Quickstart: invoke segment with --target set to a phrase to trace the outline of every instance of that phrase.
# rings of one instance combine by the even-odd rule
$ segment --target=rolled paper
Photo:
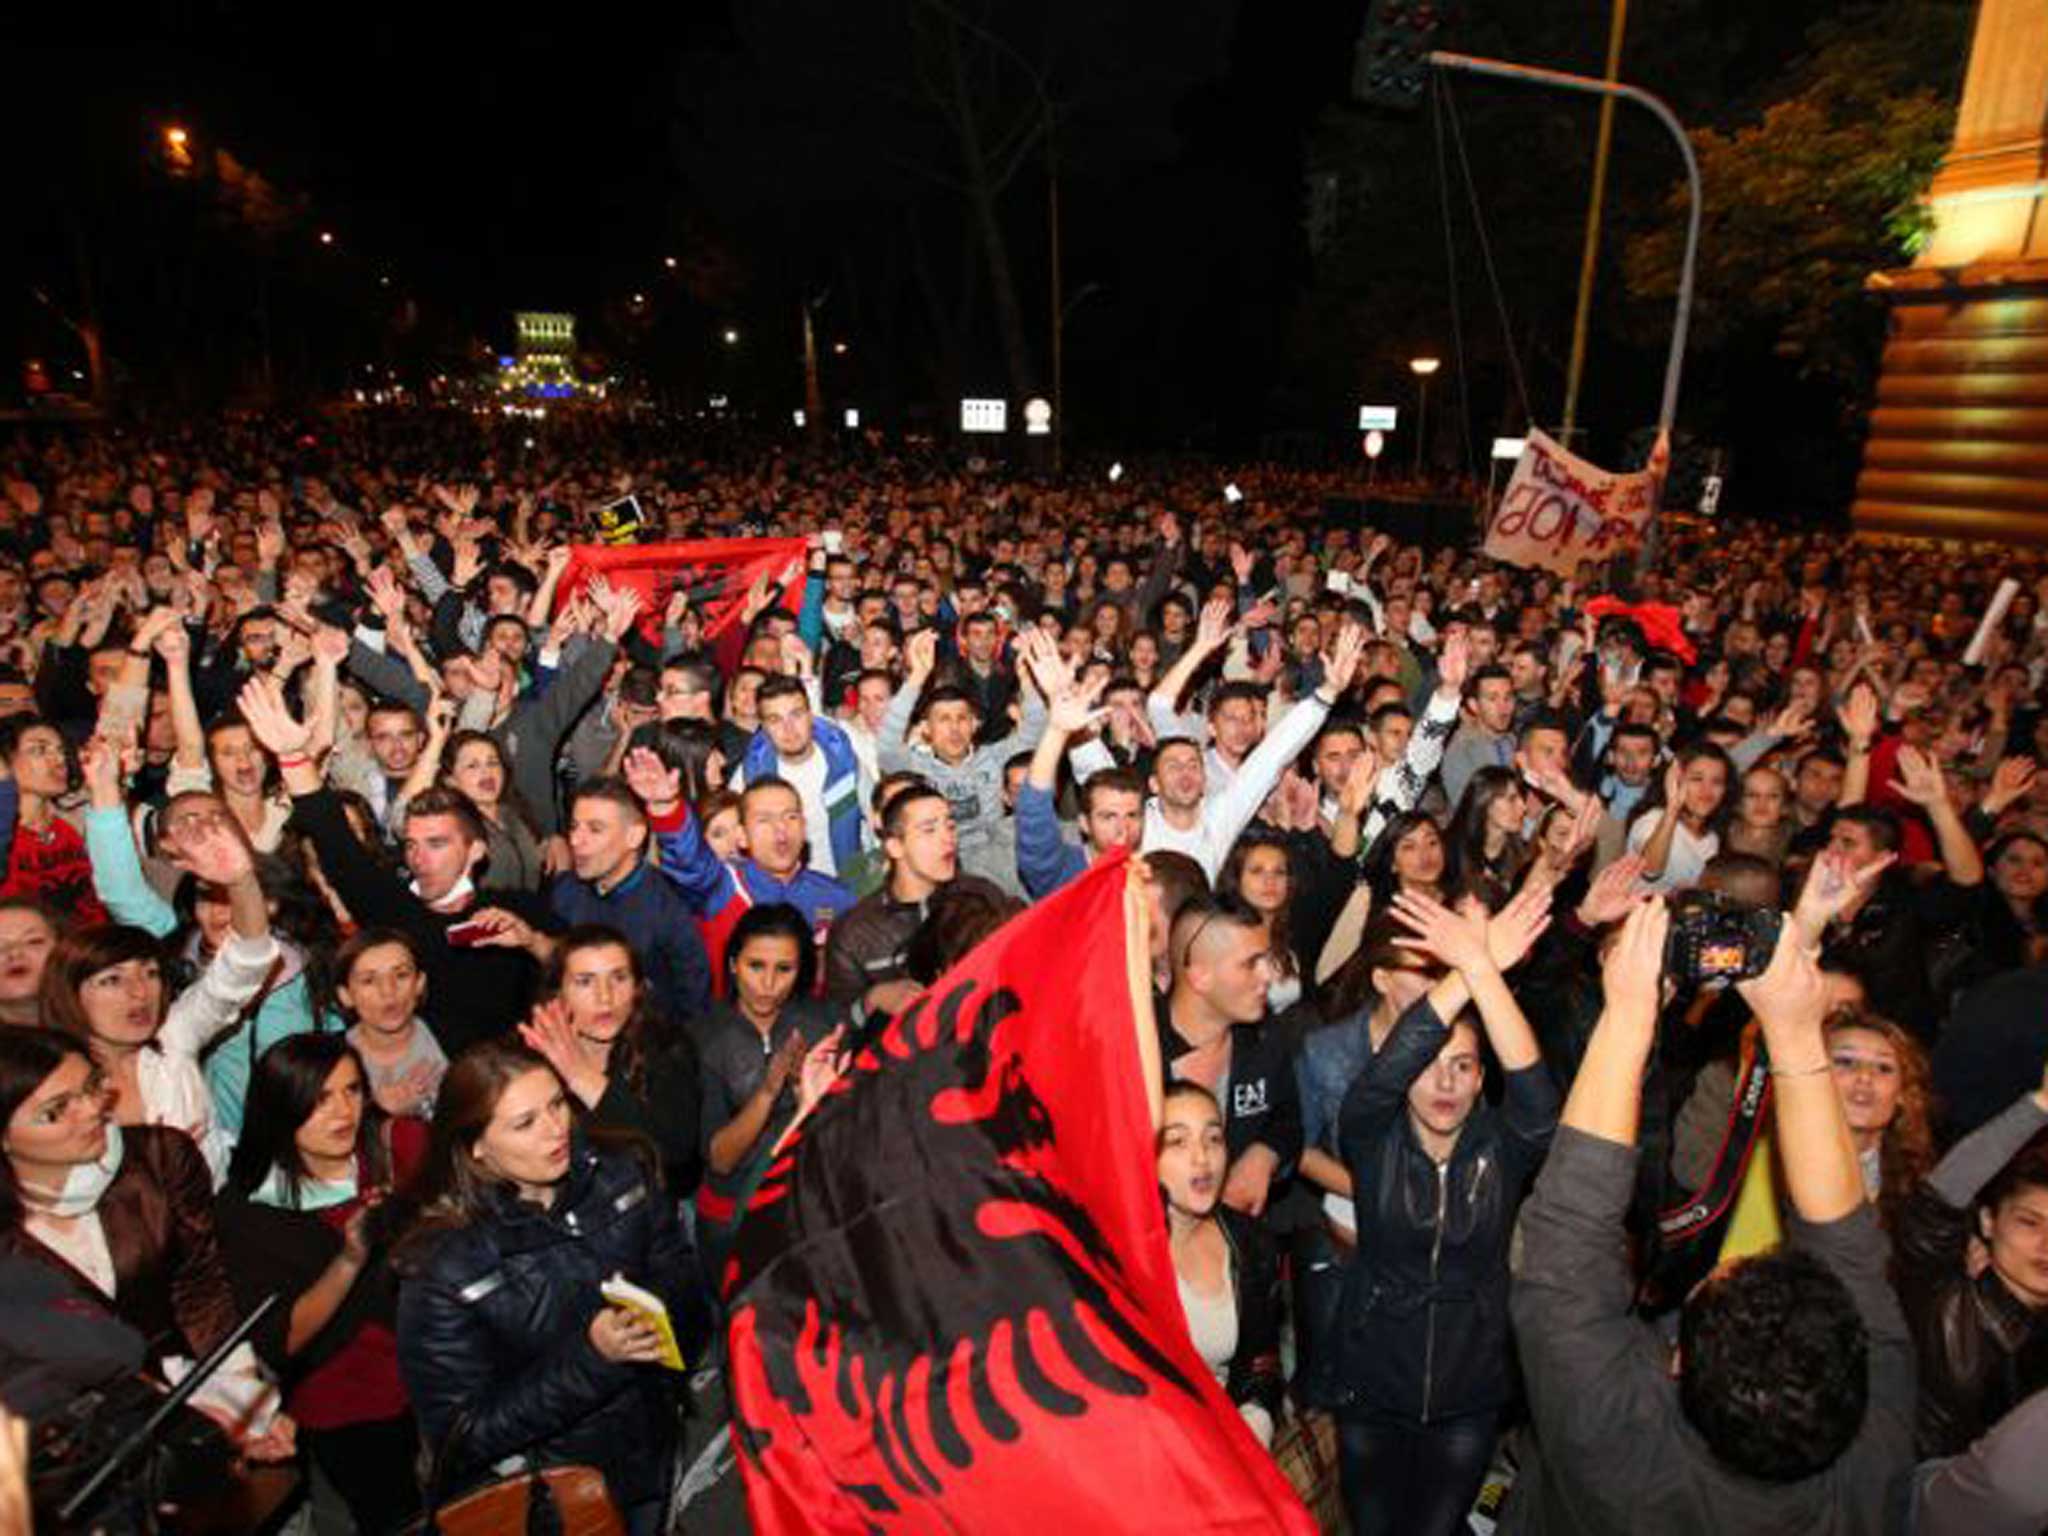
[[[2020,589],[2020,582],[2009,577],[2002,580],[1984,614],[1982,619],[1963,656],[1964,666],[1976,666],[1980,664],[1991,634],[2004,618]]]

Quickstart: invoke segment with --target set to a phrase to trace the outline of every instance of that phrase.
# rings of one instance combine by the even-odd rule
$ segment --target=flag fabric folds
[[[595,576],[601,575],[615,587],[634,587],[643,598],[642,626],[658,633],[670,596],[680,587],[702,619],[705,638],[710,641],[739,619],[748,589],[757,579],[800,583],[807,549],[803,538],[733,538],[619,546],[576,545],[556,590],[556,608],[570,601]]]
[[[1149,1530],[1310,1534],[1314,1523],[1192,1348],[1178,1298],[1154,1168],[1153,1090],[1159,1072],[1141,892],[1128,859],[1116,858],[1006,925],[858,1048],[846,1072],[772,1160],[741,1227],[726,1271],[735,1431],[755,1529],[767,1536],[822,1532],[1029,1532]]]

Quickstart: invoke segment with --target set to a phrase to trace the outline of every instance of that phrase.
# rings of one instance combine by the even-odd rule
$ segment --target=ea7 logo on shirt
[[[1266,1081],[1262,1078],[1256,1081],[1232,1084],[1232,1118],[1244,1118],[1265,1114],[1268,1108]]]

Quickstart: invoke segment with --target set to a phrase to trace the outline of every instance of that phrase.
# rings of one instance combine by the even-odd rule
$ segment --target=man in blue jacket
[[[601,924],[621,931],[638,956],[656,1001],[678,1022],[703,1013],[711,993],[710,966],[694,913],[675,885],[648,862],[649,817],[638,799],[622,781],[605,777],[579,786],[570,805],[568,839],[574,871],[557,877],[547,893],[552,916],[565,925]]]
[[[756,700],[761,723],[740,766],[739,782],[749,784],[772,777],[795,788],[803,805],[812,868],[835,878],[853,865],[862,850],[864,789],[857,756],[843,727],[813,711],[805,682],[794,676],[773,676],[761,683]]]

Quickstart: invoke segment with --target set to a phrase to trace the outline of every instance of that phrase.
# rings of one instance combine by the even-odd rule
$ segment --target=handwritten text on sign
[[[1510,482],[1488,528],[1483,552],[1488,556],[1515,565],[1572,574],[1580,560],[1602,560],[1640,545],[1657,500],[1662,474],[1663,454],[1653,455],[1652,468],[1628,474],[1609,473],[1576,456],[1540,432],[1532,431]]]

